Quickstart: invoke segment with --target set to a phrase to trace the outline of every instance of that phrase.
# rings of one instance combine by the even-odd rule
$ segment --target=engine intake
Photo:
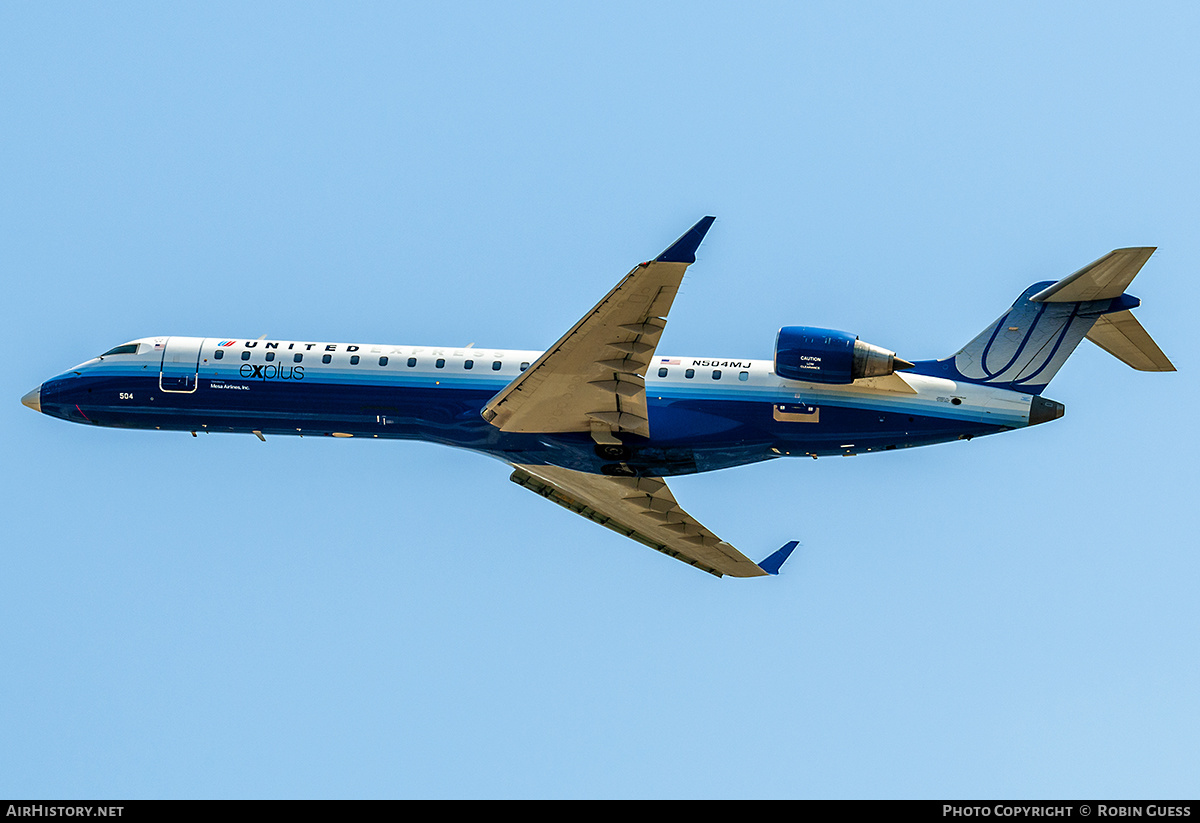
[[[777,337],[774,361],[776,374],[787,379],[833,384],[847,384],[862,378],[883,376],[914,366],[909,362],[897,357],[894,352],[863,342],[855,335],[842,331],[797,326],[782,328]]]

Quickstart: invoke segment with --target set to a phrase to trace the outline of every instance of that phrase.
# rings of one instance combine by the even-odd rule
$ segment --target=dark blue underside
[[[628,437],[626,454],[600,454],[588,433],[520,434],[502,432],[481,419],[480,410],[494,392],[444,387],[387,387],[347,384],[248,382],[245,389],[212,387],[236,385],[230,381],[200,378],[196,392],[186,394],[161,391],[156,377],[66,376],[47,381],[41,388],[41,411],[69,421],[110,427],[190,431],[328,436],[337,433],[360,437],[419,440],[478,451],[512,463],[556,465],[595,473],[611,473],[616,465],[638,474],[664,476],[714,470],[790,455],[833,455],[926,445],[1001,431],[1007,427],[889,411],[822,405],[819,424],[775,421],[772,402],[650,398],[651,440]]]

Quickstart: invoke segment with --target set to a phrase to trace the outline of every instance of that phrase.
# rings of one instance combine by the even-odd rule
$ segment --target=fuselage
[[[885,381],[860,380],[843,386],[785,380],[773,373],[773,361],[731,358],[656,356],[645,378],[651,438],[629,437],[620,454],[597,445],[588,432],[537,434],[503,432],[480,417],[482,407],[542,354],[536,351],[182,337],[135,340],[47,380],[24,401],[47,414],[78,423],[102,426],[177,431],[423,440],[473,450],[516,464],[548,464],[593,473],[611,473],[617,463],[626,472],[655,476],[702,472],[785,456],[851,455],[951,441],[1023,427],[1062,415],[1062,406],[1027,394],[917,374],[897,374]]]

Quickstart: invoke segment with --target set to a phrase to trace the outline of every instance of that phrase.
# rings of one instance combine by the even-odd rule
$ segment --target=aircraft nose
[[[21,403],[37,412],[41,412],[40,404],[41,384],[38,387],[27,393],[21,398]]]

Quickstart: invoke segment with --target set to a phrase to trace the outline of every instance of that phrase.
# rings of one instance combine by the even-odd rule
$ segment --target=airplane
[[[707,215],[657,257],[637,265],[546,351],[331,343],[235,338],[149,337],[123,343],[42,383],[22,398],[23,405],[50,416],[90,426],[229,433],[425,440],[479,452],[509,463],[513,482],[594,522],[715,576],[752,577],[777,574],[798,543],[791,541],[756,564],[681,508],[666,479],[790,456],[853,455],[935,444],[1039,425],[1063,416],[1064,405],[1041,396],[1046,386],[1085,337],[1138,371],[1176,370],[1131,312],[1141,302],[1124,291],[1155,250],[1151,247],[1117,249],[1059,281],[1038,282],[1025,290],[1007,311],[952,356],[912,362],[844,331],[795,326],[778,330],[773,359],[665,356],[656,350],[677,290],[714,218]]]

